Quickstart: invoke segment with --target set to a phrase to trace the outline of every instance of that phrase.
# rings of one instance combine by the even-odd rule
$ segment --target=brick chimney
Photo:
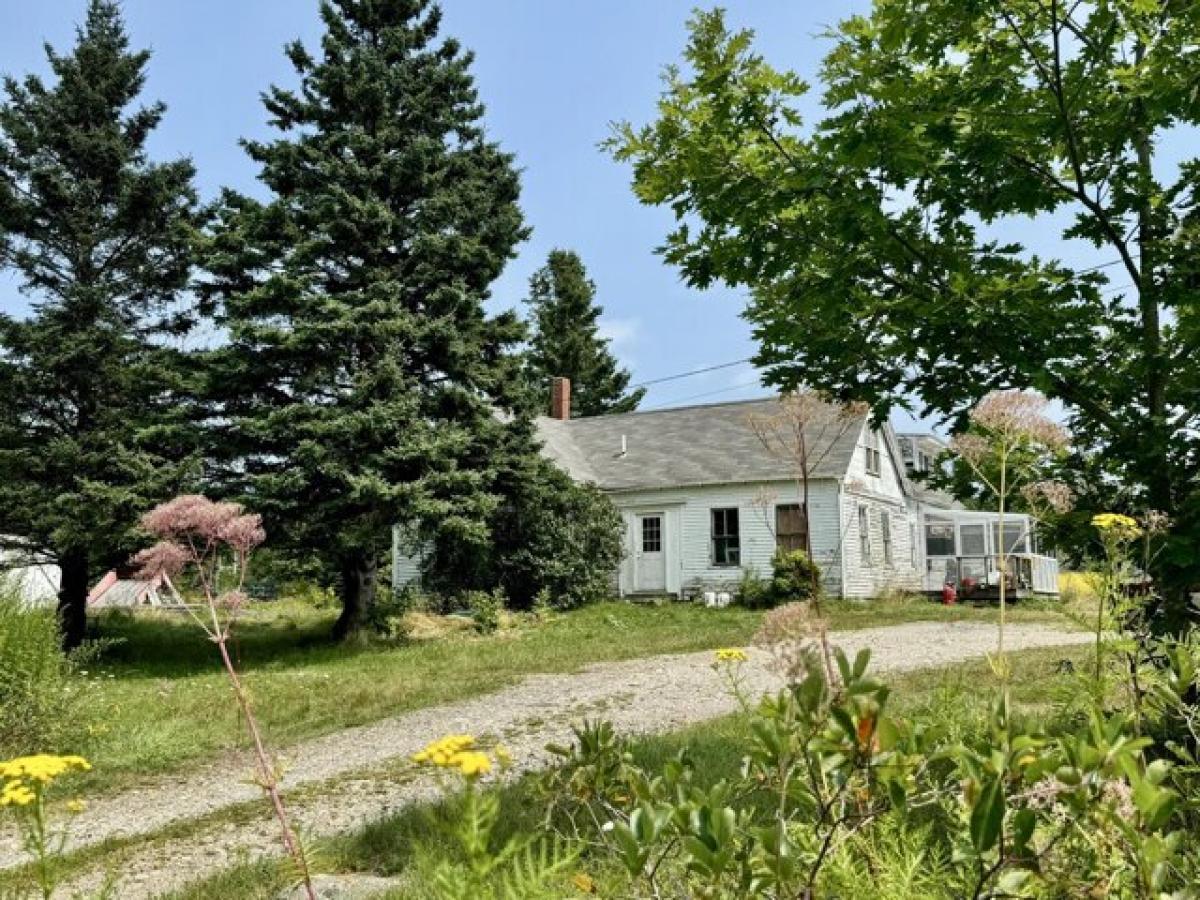
[[[571,416],[571,382],[569,378],[561,377],[555,377],[551,379],[550,402],[550,417],[561,420],[568,420]]]

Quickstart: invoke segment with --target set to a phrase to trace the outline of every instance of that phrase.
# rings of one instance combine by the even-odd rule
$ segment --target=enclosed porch
[[[962,598],[993,599],[999,595],[1001,557],[1007,557],[1006,593],[1015,598],[1058,594],[1058,560],[1041,553],[1034,518],[1021,514],[1005,514],[1002,534],[998,513],[961,510],[939,510],[924,513],[924,588],[929,593],[941,592],[945,584],[952,584]]]

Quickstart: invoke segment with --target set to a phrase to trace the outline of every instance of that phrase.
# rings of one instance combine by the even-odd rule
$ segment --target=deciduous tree
[[[1061,0],[876,0],[869,15],[852,17],[835,28],[821,74],[826,115],[805,128],[798,103],[809,88],[796,74],[774,69],[753,51],[751,34],[728,29],[720,12],[699,14],[692,23],[686,70],[669,69],[658,121],[643,129],[623,128],[612,142],[616,154],[634,164],[636,193],[646,203],[670,205],[679,222],[662,252],[698,287],[720,280],[752,290],[748,316],[763,344],[757,361],[781,387],[805,383],[872,404],[877,414],[918,400],[922,410],[964,424],[967,409],[993,389],[1032,388],[1063,404],[1083,460],[1102,460],[1101,493],[1121,482],[1126,505],[1145,505],[1173,514],[1176,541],[1167,561],[1179,586],[1200,575],[1192,543],[1200,508],[1194,471],[1200,448],[1199,318],[1196,309],[1199,161],[1185,142],[1199,121],[1200,4],[1167,0],[1072,3]],[[1085,509],[1112,505],[1083,496]]]

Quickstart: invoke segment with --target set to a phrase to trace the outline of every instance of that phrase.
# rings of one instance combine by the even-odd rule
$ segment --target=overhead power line
[[[665,403],[645,408],[643,411],[650,411],[671,408],[689,401],[761,385],[758,379],[718,389],[676,398]]]
[[[715,365],[644,381],[636,384],[630,385],[628,389],[630,390],[680,379],[709,372],[732,367],[753,361],[751,357]]]

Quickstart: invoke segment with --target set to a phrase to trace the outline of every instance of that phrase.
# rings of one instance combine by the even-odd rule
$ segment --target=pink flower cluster
[[[1046,412],[1049,402],[1044,396],[1035,392],[1013,390],[991,392],[971,410],[970,421],[981,431],[994,437],[1024,440],[1044,447],[1048,450],[1055,451],[1064,449],[1068,443],[1068,435],[1065,429],[1047,416]]]
[[[266,539],[259,514],[246,514],[238,503],[214,502],[200,495],[183,495],[158,506],[143,516],[141,523],[146,531],[160,538],[159,543],[136,554],[133,559],[141,577],[150,578],[163,574],[169,576],[177,574],[190,563],[196,562],[208,549],[225,545],[243,557]]]
[[[1067,484],[1056,480],[1042,480],[1025,485],[1021,490],[1022,495],[1035,511],[1040,507],[1045,507],[1058,514],[1065,514],[1073,508],[1075,500],[1074,492]]]
[[[266,540],[260,517],[256,514],[246,514],[239,504],[228,502],[214,502],[200,495],[183,495],[160,505],[142,517],[142,525],[145,530],[165,540],[198,539],[204,542],[224,544],[241,552],[248,552]]]

